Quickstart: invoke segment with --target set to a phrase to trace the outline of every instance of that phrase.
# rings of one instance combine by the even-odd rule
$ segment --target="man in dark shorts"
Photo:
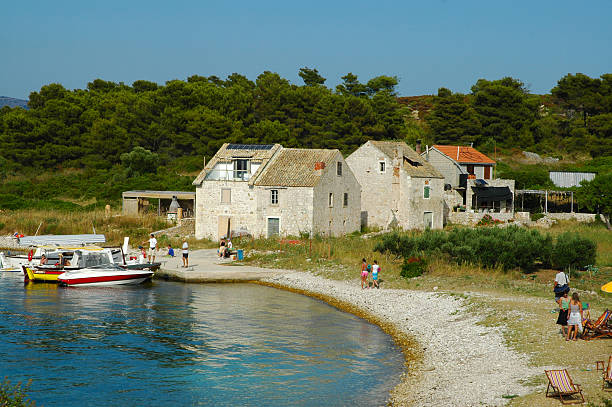
[[[181,266],[185,268],[188,267],[188,255],[189,247],[187,242],[186,239],[183,241],[182,250],[182,254],[183,266]]]

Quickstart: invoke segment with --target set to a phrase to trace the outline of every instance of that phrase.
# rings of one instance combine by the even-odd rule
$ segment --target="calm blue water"
[[[8,376],[12,382],[33,380],[28,396],[42,406],[288,406],[362,406],[384,405],[390,390],[397,382],[403,366],[403,357],[390,338],[377,327],[311,298],[271,288],[247,284],[195,285],[156,281],[148,285],[129,287],[62,288],[48,284],[24,285],[21,277],[14,273],[0,273],[0,377]]]

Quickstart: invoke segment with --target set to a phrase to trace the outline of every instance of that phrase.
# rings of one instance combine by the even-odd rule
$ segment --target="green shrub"
[[[0,384],[0,406],[5,407],[31,407],[35,406],[35,403],[27,398],[26,393],[31,383],[31,381],[24,386],[19,383],[13,386],[6,376]]]
[[[405,259],[412,257],[435,256],[445,255],[458,264],[477,264],[491,268],[501,267],[505,270],[513,268],[520,268],[526,271],[531,271],[539,264],[546,265],[550,264],[552,249],[552,238],[547,234],[542,234],[536,230],[529,230],[513,226],[503,228],[456,228],[448,232],[428,230],[419,234],[402,234],[396,232],[383,236],[380,242],[375,246],[375,250],[381,252],[389,252]]]
[[[534,213],[530,214],[530,220],[534,222],[539,221],[537,220],[541,219],[546,216],[545,214],[541,213]]]
[[[400,274],[402,277],[409,278],[417,277],[422,275],[426,271],[427,267],[427,263],[425,259],[419,258],[411,257],[404,260]]]
[[[589,239],[582,237],[576,233],[567,232],[558,236],[552,251],[552,262],[555,267],[564,269],[571,268],[582,268],[587,265],[595,263],[596,255],[596,243]]]

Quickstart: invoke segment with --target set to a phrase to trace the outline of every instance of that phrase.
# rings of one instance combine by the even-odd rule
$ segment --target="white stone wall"
[[[429,150],[429,154],[425,154],[429,161],[444,177],[446,184],[450,184],[453,188],[459,186],[459,175],[461,171],[456,163],[455,163],[445,155],[441,153],[436,150]]]
[[[387,228],[391,226],[396,226],[406,229],[422,229],[424,225],[424,212],[429,211],[433,213],[433,228],[442,228],[444,220],[443,206],[444,179],[432,178],[410,178],[403,169],[401,161],[396,162],[369,143],[366,143],[347,158],[347,162],[355,174],[362,188],[361,197],[361,210],[366,213],[364,217],[367,221],[366,225]],[[423,189],[425,180],[429,180],[430,190],[430,199],[423,199]],[[385,172],[380,174],[379,165],[381,161],[385,162]],[[395,165],[398,170],[393,170]]]
[[[361,186],[361,206],[363,226],[375,226],[383,228],[387,228],[393,217],[393,211],[398,208],[394,205],[393,192],[391,186],[393,182],[393,164],[390,158],[369,143],[365,143],[349,156],[345,159]],[[381,173],[379,170],[380,161],[385,163],[385,172]],[[395,200],[399,200],[399,195]]]
[[[401,180],[400,207],[398,213],[398,226],[405,229],[425,229],[424,218],[424,212],[432,212],[433,225],[432,229],[439,229],[443,228],[444,220],[444,179],[438,178],[409,177],[402,171]],[[429,198],[424,198],[424,189],[427,180],[430,191]]]
[[[272,217],[279,218],[279,232],[281,236],[298,236],[302,233],[311,233],[313,229],[313,188],[307,187],[267,187],[256,186],[257,215],[256,224],[253,228],[253,235],[266,237],[268,232],[267,228],[268,222],[268,218]],[[272,204],[271,195],[272,190],[278,190],[278,204]]]
[[[208,238],[212,240],[217,240],[220,238],[219,233],[219,216],[227,216],[231,217],[231,229],[235,231],[243,229],[253,234],[254,228],[256,224],[257,213],[256,194],[254,188],[249,186],[247,182],[243,181],[222,181],[204,180],[201,186],[196,186],[196,216],[195,235],[197,239]],[[226,188],[231,190],[231,203],[227,204],[221,202],[221,190]]]
[[[342,176],[338,176],[336,172],[336,164],[326,166],[319,182],[314,188],[313,233],[316,234],[338,236],[360,230],[361,194],[362,189],[352,170],[339,152],[335,160],[342,162]],[[333,193],[333,206],[329,206],[329,193]],[[348,193],[348,205],[344,207],[344,193]]]

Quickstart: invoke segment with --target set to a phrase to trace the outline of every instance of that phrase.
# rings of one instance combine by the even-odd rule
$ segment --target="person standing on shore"
[[[559,271],[555,277],[554,284],[555,302],[559,303],[559,299],[564,295],[562,294],[567,290],[569,293],[569,279],[563,271]]]
[[[149,244],[149,254],[150,262],[153,263],[155,262],[155,259],[158,246],[157,240],[152,232],[150,235],[150,239],[148,240]]]
[[[182,253],[183,267],[186,268],[188,267],[188,259],[189,247],[187,242],[186,239],[184,239],[182,247]]]
[[[580,301],[578,293],[574,292],[571,300],[569,304],[569,315],[567,323],[568,325],[568,331],[566,341],[569,341],[571,337],[575,342],[578,332],[578,325],[582,323],[582,315],[583,311],[581,302]],[[573,331],[573,336],[571,335]]]
[[[373,286],[379,289],[378,276],[380,270],[380,266],[378,265],[377,260],[374,260],[374,264],[372,266],[372,274]]]
[[[559,315],[556,324],[561,325],[561,331],[563,336],[566,336],[568,328],[567,323],[568,317],[569,301],[569,295],[568,297],[569,290],[566,290],[560,298],[558,302],[559,306]]]
[[[367,271],[367,262],[365,258],[362,259],[361,270],[361,288],[364,289],[364,284],[367,288],[368,269]]]

